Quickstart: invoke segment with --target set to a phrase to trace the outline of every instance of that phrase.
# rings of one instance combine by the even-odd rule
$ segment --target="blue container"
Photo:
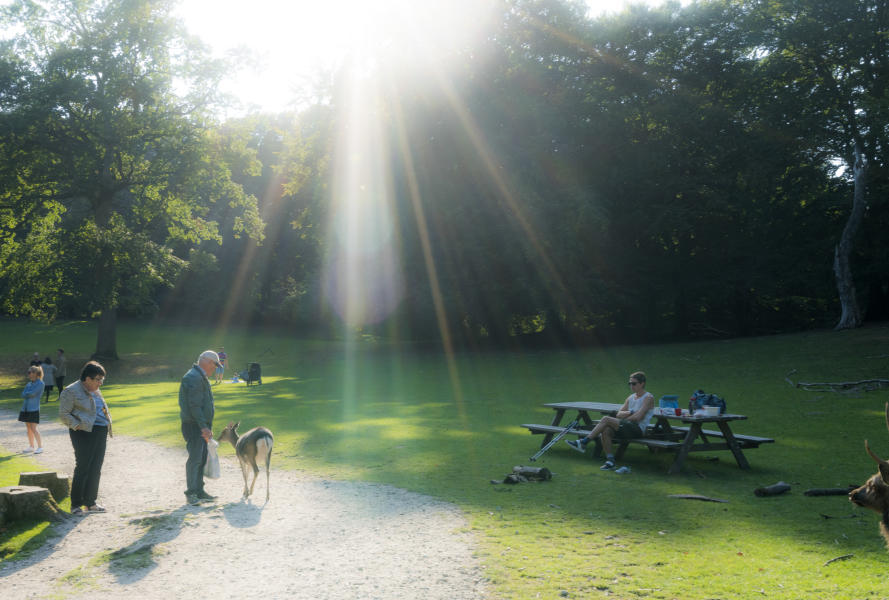
[[[678,395],[665,395],[660,398],[659,403],[659,408],[678,408]]]

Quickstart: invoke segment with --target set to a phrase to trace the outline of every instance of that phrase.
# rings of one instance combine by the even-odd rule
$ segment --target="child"
[[[43,453],[41,436],[38,431],[40,401],[44,388],[44,384],[42,380],[43,372],[39,365],[28,367],[28,377],[29,381],[22,392],[23,402],[18,420],[26,424],[29,448],[22,452],[38,454]],[[36,439],[37,446],[35,450],[34,444]]]

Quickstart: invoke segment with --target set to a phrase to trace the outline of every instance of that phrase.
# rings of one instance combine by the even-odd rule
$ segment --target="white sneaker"
[[[43,451],[42,447],[38,447],[35,451],[34,449],[34,454],[38,454],[43,453]]]
[[[32,448],[29,448],[22,450],[22,453],[25,454],[33,453],[34,451],[34,449]]]

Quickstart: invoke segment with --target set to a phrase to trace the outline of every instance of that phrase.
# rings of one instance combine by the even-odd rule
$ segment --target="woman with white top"
[[[614,416],[604,416],[588,435],[576,441],[567,441],[568,445],[580,452],[584,452],[587,444],[597,436],[601,436],[602,446],[606,456],[606,460],[601,469],[606,470],[613,469],[615,465],[614,456],[612,452],[612,440],[634,439],[644,437],[645,432],[654,413],[654,396],[645,390],[646,378],[644,372],[638,371],[629,375],[629,385],[632,392]]]

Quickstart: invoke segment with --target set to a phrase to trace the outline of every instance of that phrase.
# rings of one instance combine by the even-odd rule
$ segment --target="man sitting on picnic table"
[[[583,454],[587,444],[597,436],[601,436],[602,446],[606,454],[606,460],[601,469],[608,470],[615,468],[615,460],[612,451],[612,440],[634,439],[643,437],[654,411],[654,396],[645,390],[646,378],[644,372],[638,371],[629,375],[629,385],[633,393],[628,397],[618,411],[615,416],[604,416],[588,435],[575,441],[567,441],[568,445]]]

